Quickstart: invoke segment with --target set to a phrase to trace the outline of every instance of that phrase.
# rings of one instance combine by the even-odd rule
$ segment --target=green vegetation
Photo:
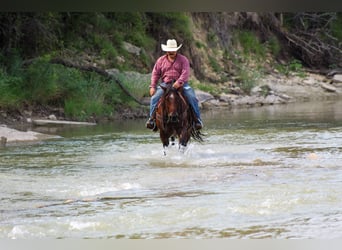
[[[64,66],[52,64],[47,61],[42,59],[35,62],[15,76],[11,76],[2,71],[0,75],[0,88],[2,95],[0,95],[0,106],[4,108],[18,108],[21,104],[34,105],[47,105],[63,107],[66,115],[71,118],[83,120],[91,116],[110,116],[115,112],[114,107],[123,103],[129,103],[129,97],[125,95],[114,81],[109,81],[100,76],[95,73],[84,73],[72,68],[65,68]]]
[[[116,68],[120,70],[139,70],[144,73],[150,71],[151,57],[147,55],[145,51],[152,50],[155,44],[154,39],[146,32],[149,22],[146,13],[95,13],[0,13],[1,24],[0,41],[1,48],[0,53],[0,109],[16,109],[23,106],[48,105],[62,107],[68,117],[82,120],[92,116],[112,115],[115,111],[116,107],[136,105],[129,96],[125,95],[114,80],[105,79],[97,74],[81,72],[79,70],[49,63],[50,59],[54,57],[68,58],[81,64],[93,63],[108,68]],[[142,87],[138,79],[130,82],[121,77],[121,81],[136,96],[146,95],[148,88],[146,84]],[[123,47],[124,40],[138,47],[143,48],[139,56],[128,53]],[[16,34],[12,32],[11,28],[14,23],[16,27]]]
[[[280,53],[281,49],[281,45],[278,39],[273,35],[272,35],[267,42],[268,49],[269,49],[271,53],[274,57],[278,57]]]
[[[237,30],[233,38],[233,43],[238,44],[242,47],[242,51],[235,51],[234,55],[227,56],[228,59],[232,60],[235,67],[236,68],[235,73],[237,77],[237,82],[240,88],[247,94],[249,94],[251,90],[256,84],[263,74],[263,67],[267,52],[270,50],[270,43],[272,42],[262,44],[259,40],[256,34],[251,31],[243,30]]]
[[[23,79],[19,77],[9,75],[5,72],[2,70],[0,70],[0,94],[1,92],[0,99],[0,107],[9,108],[16,108],[20,105],[23,100],[22,94],[22,90],[20,87],[22,84]]]
[[[218,73],[222,70],[218,62],[215,57],[209,56],[209,63],[211,67],[214,71],[214,72]]]
[[[342,38],[342,12],[338,12],[337,15],[336,19],[331,24],[331,32],[333,37],[335,37],[341,44]]]
[[[256,86],[257,81],[260,79],[262,74],[260,70],[249,68],[245,66],[243,66],[239,69],[238,73],[239,79],[239,85],[242,90],[247,94],[249,94],[252,88]]]
[[[215,85],[211,84],[203,83],[199,83],[195,84],[195,86],[196,88],[205,92],[207,92],[213,95],[219,94],[216,92],[218,91]]]
[[[305,78],[305,72],[303,68],[302,64],[299,60],[295,59],[291,60],[291,61],[284,65],[280,64],[277,64],[275,67],[279,72],[287,76],[288,76],[291,74],[293,74],[303,78],[304,76]]]
[[[239,30],[237,33],[237,38],[243,48],[243,51],[246,56],[253,55],[256,59],[261,60],[265,59],[266,53],[266,47],[260,42],[258,38],[253,32],[245,30]]]
[[[148,30],[154,37],[158,42],[161,38],[165,39],[169,38],[173,38],[177,39],[180,43],[189,43],[192,39],[192,32],[191,32],[189,16],[183,12],[161,12],[157,13],[147,13],[146,15],[149,20],[149,26]]]

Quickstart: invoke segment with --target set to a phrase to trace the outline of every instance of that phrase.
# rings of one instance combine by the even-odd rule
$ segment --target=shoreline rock
[[[29,131],[21,131],[16,129],[10,128],[9,128],[5,125],[1,125],[0,128],[1,148],[15,143],[28,142],[40,141],[43,140],[56,138],[60,138],[60,136],[52,135],[45,134],[28,130]]]

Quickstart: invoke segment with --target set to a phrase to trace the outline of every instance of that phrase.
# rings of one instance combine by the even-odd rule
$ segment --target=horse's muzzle
[[[168,118],[167,123],[174,123],[179,122],[178,114],[169,114]]]

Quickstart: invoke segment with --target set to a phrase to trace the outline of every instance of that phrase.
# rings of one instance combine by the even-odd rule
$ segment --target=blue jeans
[[[195,114],[198,119],[201,119],[200,112],[198,104],[198,101],[195,94],[194,90],[190,87],[188,83],[184,83],[183,86],[183,92],[188,101],[190,105],[193,109]],[[154,95],[151,97],[150,104],[150,116],[151,118],[158,104],[159,99],[160,99],[164,92],[162,88],[159,85]]]

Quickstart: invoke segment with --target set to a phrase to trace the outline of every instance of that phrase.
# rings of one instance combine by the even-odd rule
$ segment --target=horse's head
[[[180,99],[179,94],[178,94],[176,89],[172,87],[169,87],[165,94],[165,106],[167,117],[167,123],[176,123],[180,121],[179,117],[180,113],[179,111]]]

